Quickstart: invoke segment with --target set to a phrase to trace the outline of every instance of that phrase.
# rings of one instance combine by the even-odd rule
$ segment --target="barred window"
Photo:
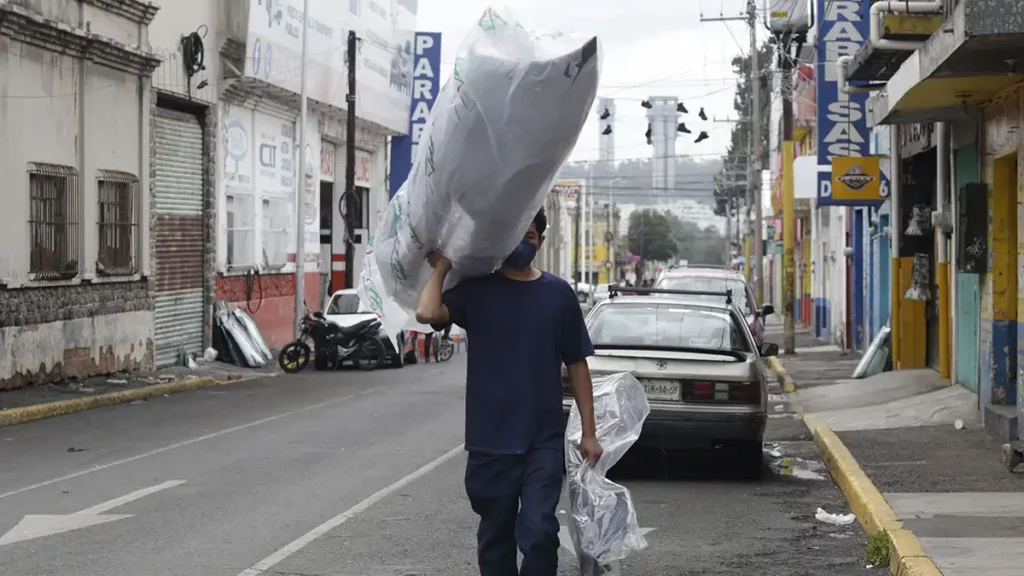
[[[98,181],[98,244],[97,273],[110,276],[121,275],[132,275],[138,272],[139,242],[139,181],[137,177],[129,173],[101,169]]]
[[[79,272],[79,233],[78,226],[79,206],[81,194],[78,171],[71,167],[42,163],[29,163],[29,178],[30,211],[29,215],[30,259],[29,273],[33,280],[60,280],[76,277]]]

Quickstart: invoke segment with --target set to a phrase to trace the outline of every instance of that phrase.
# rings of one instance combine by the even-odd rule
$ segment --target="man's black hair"
[[[548,224],[546,213],[542,206],[533,219],[533,223],[535,224],[536,230],[539,236],[543,236]]]

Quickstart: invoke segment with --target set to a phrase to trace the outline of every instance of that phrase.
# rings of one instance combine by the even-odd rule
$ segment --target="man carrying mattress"
[[[499,270],[488,276],[467,279],[441,294],[451,263],[443,256],[432,252],[427,258],[434,270],[418,301],[416,320],[440,329],[454,322],[472,336],[473,344],[468,353],[466,411],[466,449],[468,453],[465,486],[472,508],[481,517],[477,533],[480,576],[557,576],[560,525],[555,515],[563,480],[565,430],[562,405],[561,368],[567,366],[569,382],[582,418],[583,435],[580,452],[594,465],[603,453],[596,436],[593,393],[587,358],[594,353],[577,298],[568,283],[531,265],[543,242],[547,221],[543,208],[535,217],[523,239]],[[517,570],[517,545],[523,556],[521,568]]]

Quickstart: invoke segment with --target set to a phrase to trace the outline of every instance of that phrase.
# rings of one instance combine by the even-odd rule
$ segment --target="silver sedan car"
[[[651,412],[644,425],[638,444],[668,449],[676,449],[707,446],[731,446],[736,448],[745,469],[752,474],[760,473],[762,460],[762,442],[767,420],[767,381],[761,366],[761,356],[778,354],[778,345],[769,343],[758,350],[744,317],[732,302],[730,292],[719,294],[721,300],[709,299],[711,293],[645,289],[646,295],[622,295],[614,290],[609,298],[596,306],[585,320],[597,354],[588,361],[593,377],[629,371],[642,383],[648,396]],[[573,402],[566,384],[563,399],[564,411],[567,415]]]

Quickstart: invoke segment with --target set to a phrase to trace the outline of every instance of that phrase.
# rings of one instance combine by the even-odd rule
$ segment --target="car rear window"
[[[657,288],[677,290],[689,290],[701,292],[724,292],[728,290],[732,290],[733,301],[738,308],[746,314],[752,314],[753,310],[748,297],[746,284],[743,280],[700,276],[681,276],[664,278],[658,283]],[[695,299],[721,303],[721,298],[713,296],[694,296]]]
[[[726,313],[674,304],[632,304],[622,303],[603,307],[596,311],[588,320],[589,331],[593,345],[606,347],[623,346],[646,346],[662,348],[690,348],[744,352],[751,351],[743,330],[733,317]]]

